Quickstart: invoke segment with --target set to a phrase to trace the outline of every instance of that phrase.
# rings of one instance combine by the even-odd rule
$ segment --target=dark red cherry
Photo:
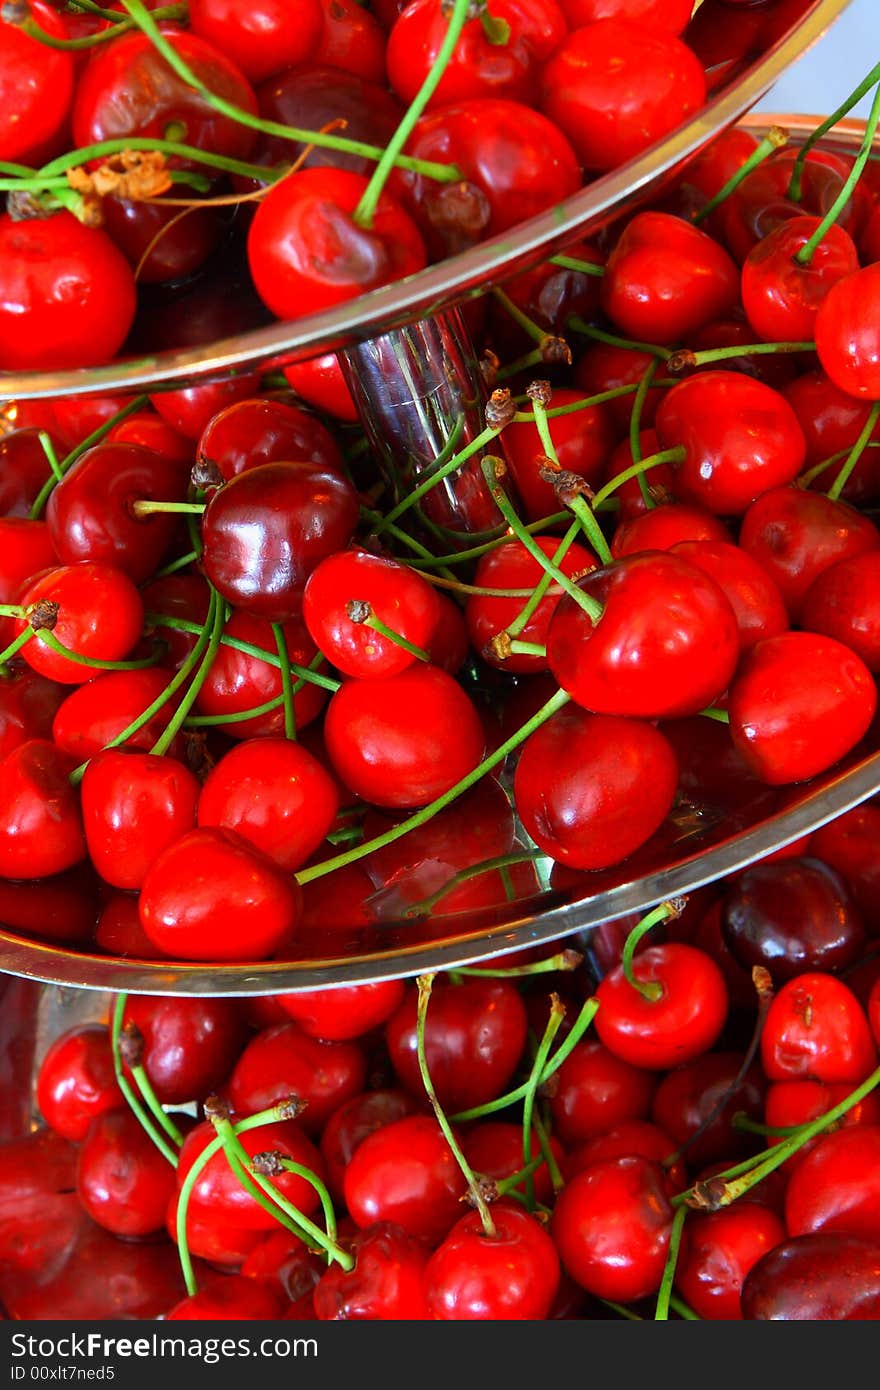
[[[36,1101],[41,1115],[54,1132],[76,1143],[84,1139],[91,1123],[98,1115],[121,1108],[124,1104],[124,1097],[116,1082],[109,1030],[103,1024],[84,1024],[67,1030],[53,1040],[46,1052],[37,1075]]]

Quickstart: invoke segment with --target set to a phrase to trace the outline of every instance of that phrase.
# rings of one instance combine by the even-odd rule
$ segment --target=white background
[[[757,110],[825,115],[834,111],[880,59],[880,0],[851,0],[848,7],[823,36],[775,85],[756,106]],[[871,95],[861,100],[851,115],[867,117]]]

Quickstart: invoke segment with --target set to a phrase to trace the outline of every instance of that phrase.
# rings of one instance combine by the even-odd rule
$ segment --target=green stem
[[[655,1320],[667,1320],[668,1318],[675,1271],[680,1251],[684,1223],[689,1210],[685,1205],[675,1210],[671,1225],[667,1257],[656,1302]]]
[[[861,432],[827,493],[828,499],[838,500],[858,461],[868,444],[880,417],[880,400],[873,403]]]
[[[531,340],[540,345],[547,336],[546,332],[532,319],[499,287],[495,286],[492,290],[492,295]]]
[[[115,999],[111,1023],[111,1046],[115,1077],[120,1090],[133,1113],[153,1143],[171,1165],[176,1169],[178,1158],[176,1151],[170,1147],[164,1136],[138,1098],[124,1071],[120,1047],[120,1039],[123,1017],[127,1000],[127,994],[121,992]]]
[[[880,80],[880,64],[878,62],[838,108],[816,126],[799,149],[793,168],[786,196],[796,203],[800,203],[802,198],[802,183],[804,166],[809,152]]]
[[[677,899],[661,903],[645,915],[628,934],[622,951],[621,964],[624,976],[629,984],[650,1002],[654,1002],[662,996],[663,988],[657,981],[637,981],[634,976],[633,969],[634,956],[638,946],[644,937],[661,922],[679,916],[685,904],[686,899]]]
[[[36,635],[35,631],[31,626],[26,626],[0,653],[0,668],[4,665],[33,637]]]
[[[588,323],[578,315],[572,315],[567,322],[567,326],[584,336],[607,345],[654,356],[664,363],[672,356],[673,350],[661,345],[626,339]]]
[[[380,535],[438,484],[497,437],[499,430],[487,426],[465,448],[454,454],[439,466],[435,466],[423,480],[393,507],[389,513],[378,521],[374,528],[374,534]]]
[[[605,273],[605,265],[562,254],[558,254],[549,258],[550,263],[564,269],[568,269],[577,272],[596,277],[602,277]]]
[[[550,995],[550,1012],[540,1044],[536,1050],[531,1069],[525,1084],[526,1090],[523,1099],[523,1115],[522,1119],[523,1139],[523,1162],[529,1165],[532,1155],[532,1140],[533,1118],[538,1087],[555,1037],[565,1017],[566,1010],[556,993]],[[533,1211],[535,1198],[533,1174],[529,1173],[526,1179],[526,1198],[529,1209]]]
[[[161,653],[155,652],[146,658],[129,660],[106,660],[81,654],[64,645],[50,629],[42,628],[36,634],[38,640],[54,652],[75,664],[104,671],[121,671],[145,669],[156,665]]]
[[[403,915],[408,919],[429,915],[437,903],[463,884],[490,872],[495,872],[511,865],[526,862],[532,862],[541,852],[537,850],[523,850],[485,860],[459,871],[437,890],[407,907]],[[486,973],[474,969],[473,974]]]
[[[508,625],[506,631],[511,638],[515,638],[521,633],[547,593],[553,581],[552,575],[546,569],[540,577],[527,601],[519,613]],[[576,519],[571,525],[551,558],[554,565],[559,566],[582,528],[580,520]]]
[[[608,481],[593,497],[593,507],[596,507],[627,481],[642,474],[654,467],[667,463],[674,464],[682,462],[686,456],[684,446],[677,446],[661,451],[635,462]]]
[[[277,652],[272,652],[256,645],[230,636],[224,633],[220,644],[253,657],[280,670],[281,662]],[[180,619],[167,615],[148,613],[145,620],[153,626],[161,626],[193,634],[201,634],[205,628],[190,620]],[[295,663],[290,663],[290,670],[301,680],[318,686],[332,693],[339,689],[341,682],[322,675],[318,672]]]
[[[141,394],[136,396],[112,416],[101,424],[67,454],[60,464],[60,472],[65,475],[81,455],[100,441],[117,425],[147,404],[149,399],[148,395]],[[48,498],[58,481],[53,473],[39,492],[31,507],[29,514],[30,519],[38,519]]]
[[[38,436],[39,441],[56,481],[61,481],[63,475],[60,463],[51,438],[46,431],[40,431]]]
[[[699,712],[702,717],[709,718],[717,722],[730,725],[730,717],[728,711],[724,709],[710,706],[705,708]]]
[[[275,639],[280,665],[280,671],[282,686],[282,700],[284,711],[284,732],[287,739],[297,741],[297,729],[293,684],[286,640],[282,624],[272,622],[272,631]]]
[[[52,49],[75,52],[89,49],[111,40],[131,31],[134,23],[130,20],[124,20],[111,24],[107,29],[77,38],[62,38],[49,34],[29,17],[15,27],[25,34]],[[170,21],[187,18],[187,5],[172,4],[153,11],[153,17],[158,21]]]
[[[722,187],[691,219],[697,226],[704,220],[723,202],[732,194],[749,173],[776,151],[788,143],[788,134],[779,127],[772,127],[766,136],[762,139],[749,157]]]
[[[569,949],[565,949],[552,956],[547,957],[519,966],[494,967],[481,965],[477,966],[458,966],[455,970],[455,974],[463,977],[467,976],[512,979],[524,978],[547,973],[569,972],[577,968],[583,961],[583,954]]]
[[[568,504],[579,521],[590,544],[603,565],[610,563],[612,558],[610,549],[603,533],[591,509],[580,496],[573,495]],[[531,395],[536,426],[544,452],[554,465],[561,470],[558,454],[552,438],[547,415],[547,403],[540,394]]]
[[[170,1140],[179,1148],[183,1145],[184,1136],[169,1114],[165,1111],[161,1105],[144,1068],[140,1065],[131,1068],[133,1078],[144,1101]]]
[[[639,382],[630,416],[629,436],[630,450],[634,464],[641,464],[643,457],[641,443],[641,427],[644,408],[650,386],[656,374],[658,363],[656,358],[652,358],[642,375]],[[640,493],[645,507],[650,510],[655,505],[650,493],[643,469],[637,475]]]
[[[164,755],[182,726],[200,691],[210,671],[218,652],[226,620],[225,605],[217,592],[212,590],[212,608],[206,621],[206,629],[209,635],[203,656],[187,689],[165,729],[149,751],[155,755]]]
[[[418,660],[429,663],[430,657],[427,652],[387,625],[374,613],[370,605],[362,600],[351,600],[347,605],[347,615],[352,622],[369,628],[404,650]]]

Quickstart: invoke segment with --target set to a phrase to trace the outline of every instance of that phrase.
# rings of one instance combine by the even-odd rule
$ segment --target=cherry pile
[[[843,1320],[880,1318],[880,1065],[880,970],[876,885],[879,806],[871,804],[816,832],[801,852],[776,855],[682,901],[663,904],[640,922],[621,921],[592,941],[589,953],[526,951],[493,968],[245,1000],[116,996],[108,1023],[79,1024],[56,1037],[40,1061],[36,1089],[40,1128],[0,1145],[0,1296],[11,1319],[498,1320],[648,1318]]]

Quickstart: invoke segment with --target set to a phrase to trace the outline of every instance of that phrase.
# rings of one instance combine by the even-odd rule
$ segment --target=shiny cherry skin
[[[728,704],[731,737],[735,747],[754,776],[771,787],[799,782],[825,771],[856,746],[871,725],[877,702],[876,686],[870,671],[856,653],[833,638],[807,632],[792,631],[760,641],[746,656],[730,688]]]
[[[23,427],[13,429],[0,436],[0,511],[4,517],[27,517],[38,494],[51,475],[51,470],[39,438],[42,427]],[[47,432],[57,446],[51,427]]]
[[[713,1047],[726,1021],[728,1010],[728,995],[721,969],[703,952],[684,943],[672,942],[647,948],[633,959],[633,975],[638,984],[651,988],[653,997],[647,998],[625,978],[621,965],[605,975],[595,991],[599,1006],[595,1026],[599,1038],[608,1049],[635,1066],[661,1071],[690,1060]]]
[[[441,1130],[433,1116],[413,1115],[387,1124],[366,1137],[353,1153],[344,1177],[344,1198],[349,1212],[358,1226],[364,1229],[376,1222],[391,1221],[401,1226],[411,1235],[435,1244],[442,1240],[461,1214],[461,1201],[465,1188],[464,1178]]]
[[[880,331],[877,326],[876,308],[880,298],[880,262],[874,262],[838,280],[824,299],[815,320],[815,342],[820,365],[830,378],[841,390],[858,399],[872,401],[880,398]]]
[[[386,87],[382,76],[376,81],[340,66],[313,62],[281,70],[260,86],[257,93],[263,119],[303,130],[320,130],[334,120],[346,120],[346,138],[370,145],[386,147],[403,117],[403,107]],[[357,153],[313,146],[263,133],[252,157],[253,161],[271,166],[302,159],[302,167],[333,166],[370,176],[376,163]],[[364,19],[370,19],[370,14],[357,7]]]
[[[316,645],[343,675],[367,679],[394,675],[410,666],[417,658],[412,652],[369,625],[370,615],[420,650],[426,650],[439,619],[439,605],[434,588],[415,571],[394,560],[353,547],[338,550],[322,559],[307,579],[303,595],[303,619]],[[366,604],[366,621],[360,621]]]
[[[820,224],[820,218],[805,216],[788,219],[770,232],[752,248],[742,267],[742,300],[746,315],[757,336],[764,341],[812,342],[818,309],[833,285],[859,268],[858,252],[852,236],[834,223],[815,249],[808,265],[802,265],[796,258]]]
[[[151,641],[161,641],[166,648],[162,661],[163,667],[178,670],[198,641],[198,632],[185,632],[152,620],[147,615],[163,615],[196,624],[200,630],[207,618],[210,601],[210,589],[203,577],[192,573],[173,573],[151,581],[140,589],[145,612],[144,637]]]
[[[306,1107],[294,1122],[311,1136],[319,1135],[326,1121],[341,1105],[364,1090],[367,1062],[365,1050],[356,1041],[329,1042],[313,1038],[291,1021],[261,1030],[243,1050],[229,1077],[229,1097],[237,1113],[248,1114],[264,1109],[290,1096],[297,1096]]]
[[[604,607],[596,625],[568,594],[559,601],[546,636],[548,665],[560,684],[580,706],[597,713],[647,718],[675,717],[698,712],[724,692],[737,665],[739,652],[738,631],[733,609],[715,582],[679,557],[661,552],[644,552],[622,558],[579,581],[579,587]]]
[[[309,60],[318,45],[323,25],[323,16],[318,0],[307,0],[294,11],[277,0],[263,0],[245,11],[228,0],[195,0],[188,18],[193,33],[223,52],[234,53],[237,65],[251,82],[259,82],[281,69]]]
[[[444,1110],[451,1113],[481,1105],[503,1093],[514,1074],[526,1043],[527,1017],[521,995],[511,980],[473,978],[454,984],[440,978],[433,987],[425,1022],[425,1048],[428,1071],[436,1094]],[[385,1042],[397,1078],[416,1097],[425,1095],[417,1058],[417,990],[410,984],[401,1005],[385,1026]]]
[[[592,396],[630,386],[631,391],[609,401],[608,406],[622,432],[628,431],[635,390],[646,370],[656,359],[650,354],[623,346],[595,343],[589,346],[578,359],[575,366],[575,382],[585,395]],[[664,388],[650,387],[646,396],[641,416],[642,428],[647,429],[653,425],[656,409],[664,394]]]
[[[0,518],[0,604],[15,604],[22,589],[42,570],[56,567],[59,560],[49,528],[44,521],[17,516],[5,516]],[[0,643],[4,650],[15,634],[13,618],[0,616]]]
[[[355,0],[319,0],[323,15],[322,31],[314,57],[315,62],[343,70],[373,83],[383,83],[385,78],[385,34],[377,18]]]
[[[658,1160],[667,1169],[667,1183],[670,1190],[681,1191],[688,1185],[682,1160],[670,1161],[676,1146],[670,1136],[659,1126],[647,1120],[632,1120],[614,1126],[606,1132],[586,1141],[564,1156],[562,1170],[567,1181],[600,1160],[633,1155]]]
[[[844,879],[833,869],[816,858],[796,857],[775,862],[754,864],[735,877],[724,893],[721,910],[721,932],[734,957],[747,969],[762,965],[777,984],[807,970],[839,973],[859,959],[867,943],[862,915]]]
[[[337,354],[330,352],[296,363],[288,364],[283,370],[283,374],[294,391],[302,400],[342,422],[353,423],[359,419],[357,409],[339,363]]]
[[[831,1232],[820,1232],[787,1239],[765,1254],[752,1268],[744,1280],[741,1292],[741,1304],[744,1318],[751,1320],[806,1321],[880,1320],[880,1241],[860,1234],[847,1235]]]
[[[850,1082],[826,1083],[809,1080],[775,1082],[767,1088],[764,1123],[773,1128],[791,1128],[805,1125],[823,1115],[849,1097],[853,1088]],[[870,1092],[863,1100],[850,1107],[833,1128],[869,1125],[876,1127],[880,1122],[880,1099],[876,1092]],[[782,1165],[779,1171],[787,1178],[824,1137],[820,1134],[800,1145]],[[784,1135],[775,1134],[769,1137],[773,1145],[783,1141]]]
[[[233,831],[284,869],[294,873],[316,850],[333,824],[339,805],[336,786],[317,760],[294,740],[266,737],[238,742],[217,761],[205,780],[198,798],[198,825],[219,827]]]
[[[85,225],[63,209],[47,217],[14,222],[7,212],[0,217],[0,366],[4,371],[48,370],[101,365],[111,360],[122,347],[134,319],[136,300],[134,275],[126,259],[102,229]],[[27,318],[29,333],[21,334],[22,316]]]
[[[557,1071],[549,1103],[554,1132],[567,1149],[603,1134],[617,1125],[647,1118],[657,1081],[656,1075],[647,1069],[629,1064],[598,1041],[582,1041],[575,1046]]]
[[[675,35],[659,32],[631,19],[603,19],[576,29],[564,39],[541,71],[541,109],[567,135],[587,170],[604,173],[634,158],[703,105],[706,95],[706,81],[701,63],[687,46]],[[632,72],[639,72],[639,83],[632,83]]]
[[[49,740],[31,739],[12,749],[0,764],[0,778],[3,788],[3,804],[0,810],[0,876],[11,879],[39,879],[64,871],[79,863],[87,853],[78,794],[68,778],[76,765],[75,760]]]
[[[105,229],[134,269],[139,285],[175,283],[187,280],[199,271],[221,242],[225,228],[221,209],[206,203],[205,207],[192,206],[184,219],[179,218],[180,209],[170,202],[166,205],[161,197],[150,203],[107,197],[102,200]]]
[[[425,1271],[429,1253],[428,1244],[391,1221],[378,1221],[357,1232],[350,1243],[350,1251],[355,1259],[354,1267],[347,1271],[337,1264],[331,1265],[320,1278],[314,1294],[314,1307],[319,1320],[369,1320],[392,1321],[426,1320],[430,1317],[425,1294]]]
[[[288,320],[326,309],[422,269],[427,260],[423,240],[414,222],[389,194],[382,192],[370,227],[360,225],[353,216],[367,187],[367,177],[351,171],[322,166],[303,169],[276,183],[262,199],[249,229],[247,247],[250,272],[259,296],[276,318]]]
[[[716,1048],[672,1069],[660,1079],[652,1099],[651,1118],[671,1137],[690,1171],[729,1158],[745,1157],[761,1145],[755,1137],[737,1129],[733,1122],[736,1113],[744,1113],[758,1124],[763,1121],[766,1084],[759,1066],[754,1063],[743,1072],[744,1056],[738,1052]]]
[[[763,638],[777,635],[789,628],[788,613],[774,580],[755,559],[740,547],[727,541],[682,541],[671,549],[712,577],[723,590],[736,615],[741,651],[747,651]]]
[[[128,1239],[142,1238],[164,1230],[167,1206],[175,1187],[174,1169],[155,1145],[131,1110],[123,1109],[104,1113],[93,1120],[79,1150],[76,1181],[78,1199],[90,1217],[112,1234]]]
[[[149,939],[144,932],[140,922],[137,897],[126,891],[120,891],[108,896],[103,904],[94,931],[94,944],[100,952],[108,955],[128,957],[140,960],[158,960],[165,956]]]
[[[792,1172],[786,1189],[785,1222],[790,1237],[826,1231],[880,1238],[880,1221],[877,1214],[877,1157],[880,1150],[880,1123],[846,1127],[823,1135]]]
[[[146,667],[140,669],[104,672],[68,691],[53,720],[52,737],[57,745],[79,761],[92,757],[120,736],[155,702],[164,696],[169,682],[168,672],[159,667]],[[126,751],[149,751],[163,732],[175,705],[173,698],[164,702],[157,711],[120,745]],[[168,749],[174,757],[185,752],[184,738],[177,734]]]
[[[619,559],[646,551],[673,550],[685,542],[710,541],[725,543],[731,541],[731,533],[726,523],[701,505],[666,500],[661,497],[657,504],[649,507],[627,505],[626,509],[621,508],[621,518],[612,535],[610,548],[613,558]],[[674,489],[674,475],[670,469],[670,486]],[[658,484],[649,482],[649,489]],[[656,471],[652,467],[648,478]]]
[[[282,1317],[285,1304],[283,1292],[271,1283],[237,1274],[216,1275],[195,1293],[187,1296],[176,1303],[164,1314],[164,1321],[190,1320],[197,1321],[275,1321]]]
[[[469,1212],[459,1220],[430,1257],[424,1275],[429,1316],[442,1320],[498,1321],[547,1319],[559,1284],[560,1262],[555,1243],[535,1216],[509,1201],[501,1200],[490,1207],[495,1234],[485,1233],[478,1211]]]
[[[172,1106],[202,1100],[221,1086],[231,1071],[247,1036],[239,1000],[205,996],[177,997],[128,994],[122,1025],[133,1024],[142,1038],[143,1049],[141,1062],[160,1102]]]
[[[702,1318],[713,1320],[742,1320],[741,1291],[745,1278],[755,1264],[785,1240],[787,1234],[783,1223],[775,1213],[765,1206],[754,1202],[739,1201],[723,1211],[695,1214],[688,1223],[686,1252],[676,1268],[675,1285],[689,1307]]]
[[[95,1023],[80,1025],[67,1030],[54,1039],[45,1053],[37,1074],[36,1101],[40,1114],[52,1131],[66,1139],[77,1143],[84,1139],[93,1120],[99,1115],[120,1109],[126,1103],[116,1080],[109,1031],[105,1025]]]
[[[44,643],[39,632],[22,648],[22,656],[33,669],[62,684],[79,684],[98,674],[101,669],[88,664],[88,658],[113,661],[125,658],[139,638],[143,623],[143,607],[139,593],[132,580],[113,566],[95,561],[68,566],[59,566],[44,572],[27,585],[19,601],[26,611],[43,602],[59,605],[52,632],[60,643],[85,661],[74,660],[54,650]],[[16,636],[30,625],[28,616],[14,620]]]
[[[139,889],[158,856],[195,827],[200,785],[193,773],[176,758],[108,749],[90,758],[81,782],[83,824],[90,858],[103,879],[119,889]]]
[[[675,493],[679,499],[702,506],[720,516],[740,516],[759,495],[792,482],[801,470],[805,456],[805,440],[796,416],[786,399],[771,388],[737,371],[698,372],[669,390],[657,412],[655,425],[661,449],[683,447],[684,459],[675,466]]]
[[[837,639],[857,653],[872,672],[880,672],[880,551],[872,551],[841,560],[821,572],[813,582],[805,595],[800,618],[806,629]]]
[[[225,481],[242,472],[265,463],[304,459],[333,470],[339,470],[342,463],[341,452],[331,432],[315,415],[285,401],[267,397],[257,396],[232,403],[213,415],[197,442],[197,458],[200,463],[215,465]]]
[[[564,1268],[581,1287],[600,1298],[630,1302],[646,1297],[658,1290],[666,1260],[673,1211],[667,1194],[664,1170],[657,1161],[634,1155],[601,1160],[569,1180],[557,1198],[549,1226]]]
[[[512,673],[524,674],[547,669],[545,659],[539,655],[512,653],[506,655],[506,645],[499,652],[493,645],[493,639],[502,637],[522,608],[524,599],[480,593],[469,597],[465,603],[464,614],[472,648],[490,664]],[[517,538],[511,538],[496,547],[479,559],[472,583],[480,589],[527,590],[534,587],[542,575],[543,567]],[[564,591],[554,580],[516,639],[543,646],[554,610]],[[570,578],[576,580],[595,569],[598,562],[584,546],[572,543],[557,566]],[[559,542],[552,537],[540,536],[536,542],[543,554],[552,561]]]
[[[841,560],[878,549],[880,532],[870,517],[849,504],[809,490],[790,486],[770,489],[755,500],[743,514],[738,543],[765,567],[777,583],[793,622],[799,621],[806,593],[821,572]]]
[[[252,397],[259,388],[259,376],[253,373],[242,372],[238,375],[205,382],[171,391],[156,392],[150,396],[150,404],[166,424],[189,440],[197,441],[212,418],[226,406]],[[216,330],[209,335],[210,340],[224,334]]]
[[[303,1302],[313,1317],[312,1295],[321,1276],[327,1269],[326,1262],[318,1252],[310,1250],[294,1233],[278,1228],[258,1244],[242,1263],[240,1272],[243,1276],[261,1281],[277,1282],[288,1299],[294,1303]]]
[[[12,19],[12,12],[9,21],[4,18],[0,32],[0,91],[3,95],[4,116],[0,128],[0,159],[28,164],[63,132],[74,90],[74,65],[71,53],[49,46]],[[50,37],[63,40],[66,31],[64,22],[49,5],[39,0],[31,0],[22,16]]]
[[[319,1146],[326,1168],[329,1188],[335,1199],[342,1201],[345,1171],[356,1149],[368,1135],[388,1124],[413,1114],[423,1113],[425,1107],[414,1097],[402,1089],[390,1087],[360,1092],[341,1104],[324,1123],[319,1140]]]
[[[284,622],[300,613],[304,583],[320,560],[348,545],[358,519],[357,493],[342,473],[304,460],[263,464],[240,473],[211,495],[201,522],[203,549],[200,565],[207,578],[230,604],[273,622]]]
[[[275,708],[262,714],[228,723],[224,727],[228,736],[237,739],[283,734],[282,680],[277,661],[277,648],[270,621],[235,608],[224,627],[224,636],[266,653],[271,660],[264,660],[251,650],[241,650],[223,643],[195,700],[198,713],[208,716],[238,714],[271,701],[279,701]],[[304,682],[302,689],[294,692],[293,705],[297,731],[302,730],[320,714],[327,700],[327,692],[312,682]],[[318,652],[301,621],[294,619],[281,625],[289,662],[306,667]]]
[[[168,956],[186,960],[231,961],[267,959],[290,934],[298,921],[301,901],[296,882],[236,832],[215,828],[196,828],[177,839],[154,860],[144,877],[139,904],[141,923],[150,939]]]
[[[333,1042],[354,1040],[385,1024],[401,1005],[404,997],[404,981],[395,979],[354,985],[343,985],[317,990],[307,990],[276,996],[282,1008],[310,1037]]]
[[[474,705],[456,681],[438,667],[419,661],[398,674],[379,680],[349,680],[332,696],[325,717],[324,731],[327,750],[336,772],[356,794],[378,807],[405,808],[425,805],[448,791],[481,762],[485,745],[483,730]]]
[[[573,705],[557,712],[524,742],[514,777],[514,801],[521,820],[530,837],[556,861],[580,869],[602,868],[620,862],[655,834],[671,809],[678,784],[678,764],[670,744],[656,727],[646,721],[591,714]]]
[[[761,1037],[761,1060],[767,1078],[772,1081],[811,1079],[829,1083],[846,1082],[855,1087],[873,1070],[877,1062],[876,1047],[866,1015],[857,997],[844,982],[824,972],[806,972],[782,985],[770,1004]]]
[[[610,253],[600,287],[600,304],[615,327],[624,337],[659,344],[672,344],[688,337],[709,322],[732,312],[739,300],[739,275],[736,265],[723,247],[703,230],[671,214],[658,211],[637,212],[617,238]]]
[[[808,469],[838,454],[840,458],[814,480],[812,487],[823,492],[834,479],[835,467],[840,467],[866,424],[871,404],[841,391],[818,366],[800,374],[783,391],[798,415],[807,445],[805,464]],[[880,477],[876,462],[876,449],[866,449],[850,475],[841,496],[859,507],[866,501],[875,499],[880,489]],[[871,437],[876,440],[878,426]]]

